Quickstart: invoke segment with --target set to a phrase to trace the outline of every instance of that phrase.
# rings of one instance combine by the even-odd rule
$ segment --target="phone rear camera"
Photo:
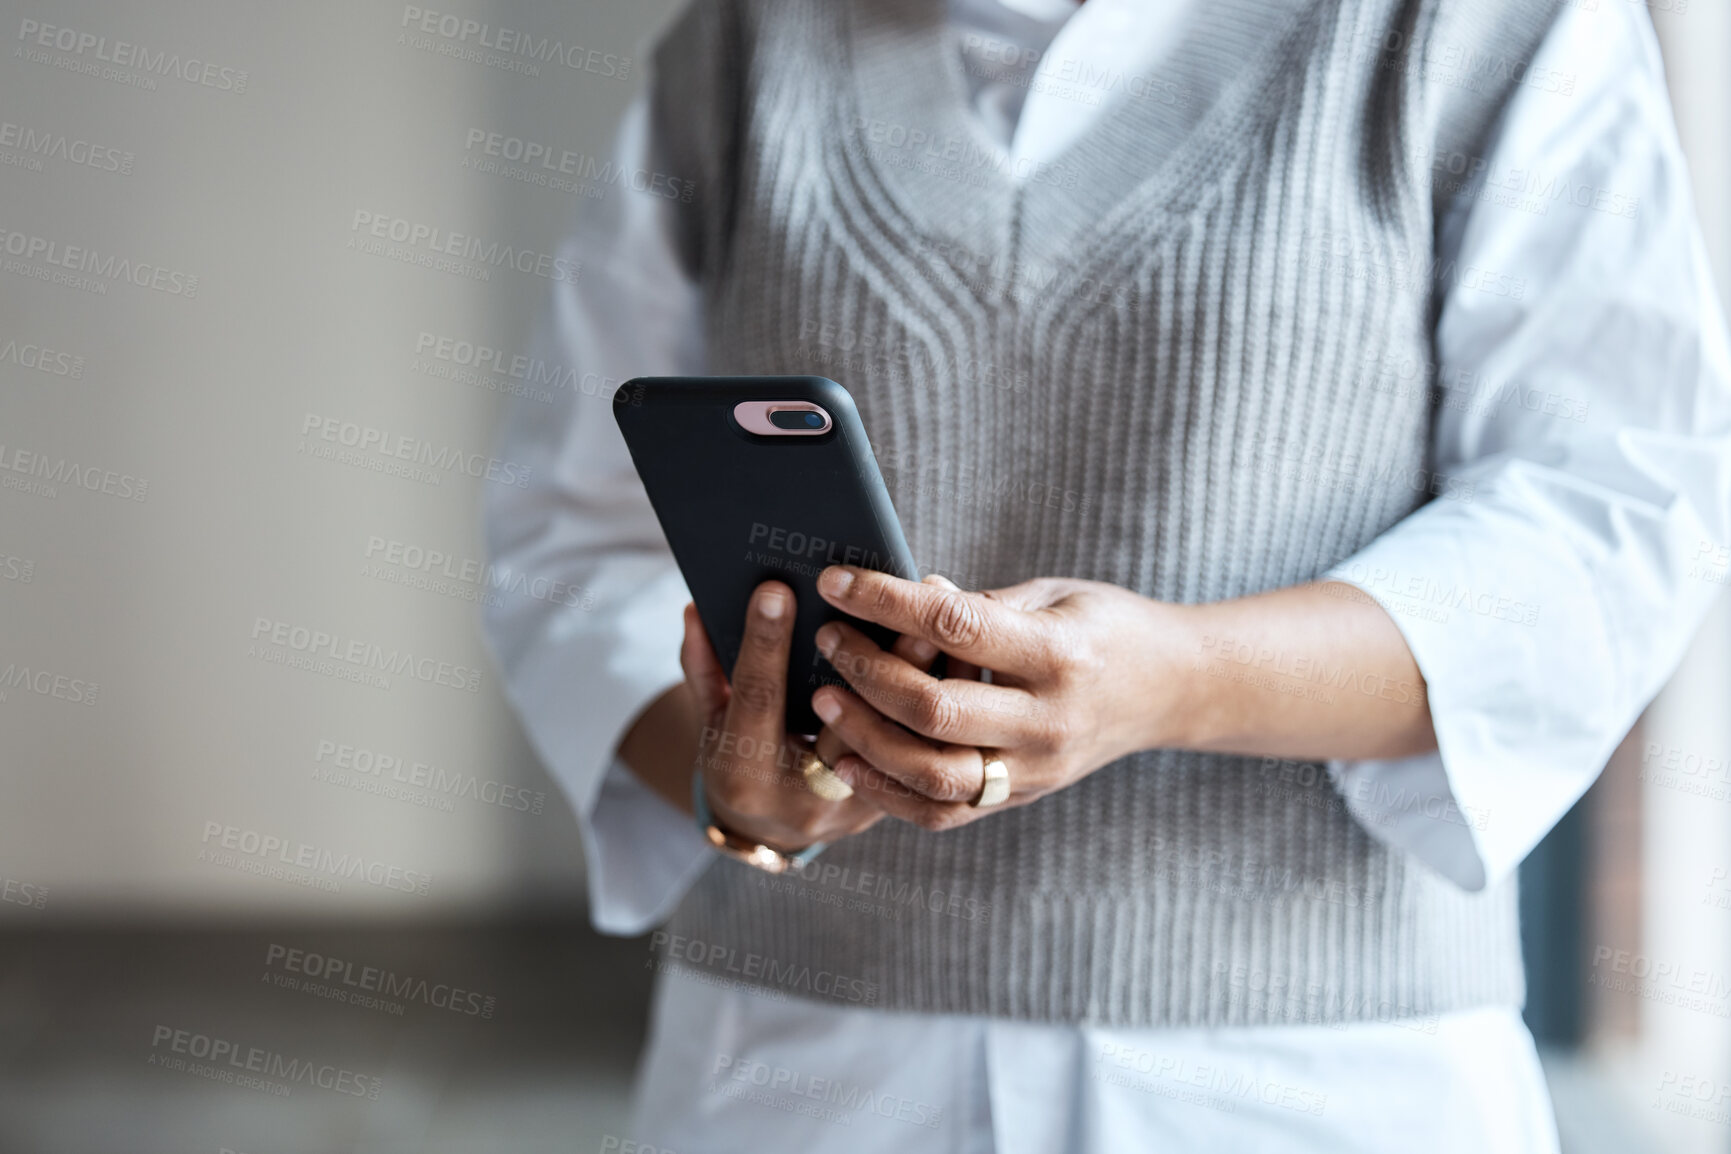
[[[825,423],[822,415],[816,412],[801,410],[778,410],[771,413],[769,417],[771,423],[779,428],[793,430],[821,429]]]

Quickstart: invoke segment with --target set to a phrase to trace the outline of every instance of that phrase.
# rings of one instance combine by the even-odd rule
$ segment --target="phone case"
[[[895,634],[838,612],[817,594],[816,577],[828,564],[845,563],[920,579],[851,396],[841,385],[820,376],[636,378],[619,387],[614,398],[615,418],[722,666],[731,671],[738,656],[750,594],[763,580],[780,579],[794,589],[797,605],[787,684],[786,718],[789,732],[813,735],[822,725],[810,707],[810,696],[821,684],[843,682],[815,650],[814,633],[826,620],[845,619],[888,648]],[[734,418],[734,407],[743,401],[789,401],[816,403],[830,414],[831,428],[820,435],[779,436],[751,433]]]

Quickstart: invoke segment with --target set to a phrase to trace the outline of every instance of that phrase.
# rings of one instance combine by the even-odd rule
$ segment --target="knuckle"
[[[745,650],[757,656],[766,656],[776,652],[787,634],[787,626],[781,622],[765,620],[754,615],[748,622],[744,634],[743,643]]]
[[[1040,642],[1047,656],[1050,666],[1056,669],[1060,675],[1071,680],[1090,684],[1099,680],[1106,674],[1105,656],[1096,646],[1087,643],[1066,630],[1056,629],[1044,631]]]
[[[744,710],[754,714],[771,712],[780,704],[783,691],[781,680],[778,676],[760,669],[751,668],[738,670],[732,684],[734,698]]]
[[[1077,735],[1071,719],[1064,712],[1057,710],[1044,710],[1037,723],[1037,739],[1049,750],[1066,749]]]
[[[925,624],[941,648],[967,648],[978,644],[985,631],[985,621],[983,613],[971,599],[959,593],[950,593],[935,599],[927,612]]]
[[[925,774],[928,795],[938,800],[955,802],[968,800],[977,790],[974,782],[970,781],[968,775],[938,755],[934,755],[929,760]]]
[[[893,613],[902,606],[902,599],[898,590],[892,583],[877,576],[867,576],[864,580],[866,585],[867,597],[867,604],[875,617]]]
[[[963,722],[964,712],[962,707],[940,682],[934,680],[920,686],[913,691],[911,698],[911,709],[915,728],[929,737],[940,740],[947,740],[957,735]]]

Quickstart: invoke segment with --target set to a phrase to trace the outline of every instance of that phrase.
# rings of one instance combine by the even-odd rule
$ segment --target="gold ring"
[[[997,751],[981,748],[983,763],[983,782],[980,794],[968,804],[976,808],[985,808],[998,805],[1007,799],[1010,794],[1010,780],[1007,766]]]
[[[802,750],[800,756],[800,772],[807,786],[813,794],[826,801],[838,801],[845,800],[853,795],[853,788],[811,750]]]

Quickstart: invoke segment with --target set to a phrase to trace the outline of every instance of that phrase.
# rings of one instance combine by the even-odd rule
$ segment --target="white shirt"
[[[1368,832],[1469,890],[1504,878],[1584,791],[1675,664],[1726,574],[1731,511],[1731,358],[1694,219],[1651,24],[1638,3],[1606,0],[1595,10],[1567,5],[1531,69],[1570,85],[1518,86],[1478,181],[1461,185],[1443,228],[1440,256],[1459,265],[1436,330],[1440,403],[1432,449],[1456,499],[1433,500],[1334,571],[1389,609],[1426,677],[1439,751],[1412,759],[1331,763],[1335,784]],[[1466,1116],[1426,1128],[1424,1150],[1552,1149],[1543,1084],[1517,1013],[1495,1008],[1433,1020],[1435,1033],[1390,1024],[1238,1030],[1114,1031],[779,1004],[755,992],[713,989],[677,972],[664,976],[640,1100],[644,1141],[711,1112],[737,1118],[742,1136],[810,1114],[691,1088],[714,1077],[717,1052],[866,1081],[880,1053],[960,1130],[893,1125],[903,1149],[1089,1149],[1116,1134],[1171,1133],[1175,1149],[1347,1149],[1413,1117],[1388,1072],[1454,1087]],[[521,399],[511,414],[503,455],[534,467],[535,488],[489,493],[489,538],[496,565],[583,588],[586,609],[518,598],[488,610],[489,635],[530,738],[573,802],[583,831],[594,924],[607,932],[640,933],[669,913],[712,854],[686,818],[657,800],[612,754],[630,720],[681,677],[677,659],[686,591],[610,416],[611,387],[633,375],[702,373],[701,297],[673,253],[679,203],[613,190],[579,217],[565,254],[584,262],[578,282],[556,285],[541,352],[584,382],[549,406]],[[1021,162],[1050,159],[1128,89],[1110,78],[1155,74],[1191,0],[950,0],[951,20],[972,81],[975,112]],[[1234,1060],[1283,1085],[1302,1074],[1329,1097],[1321,1122],[1301,1125],[1293,1109],[1239,1112],[1175,1101],[1165,1080],[1139,1089],[1101,1078],[1100,1051],[1185,1056],[1192,1074]],[[621,130],[615,163],[654,171],[656,151],[641,98]],[[1472,268],[1515,278],[1519,293],[1478,292]],[[1072,60],[1086,60],[1098,86],[1054,83]],[[1063,1126],[1081,1127],[1057,1147],[1022,1140]],[[860,1134],[837,1122],[800,1138],[841,1140]],[[694,1050],[692,1039],[720,1021],[729,1033]],[[1466,159],[1435,158],[1444,174]]]

